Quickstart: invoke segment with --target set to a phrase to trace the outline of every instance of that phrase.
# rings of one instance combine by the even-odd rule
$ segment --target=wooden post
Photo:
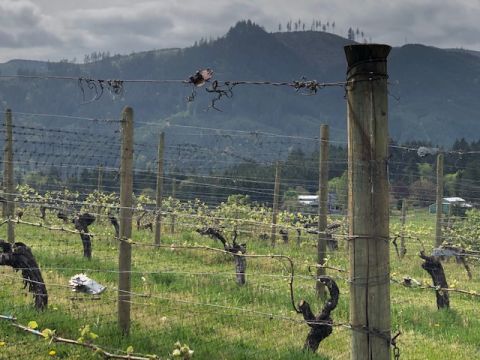
[[[387,171],[388,153],[387,82],[387,57],[391,48],[386,45],[369,44],[344,46],[348,65],[347,80],[348,152],[348,209],[349,231],[350,281],[350,321],[352,328],[352,339],[351,360],[381,360],[390,359],[390,294],[389,253],[389,200]]]
[[[99,197],[102,190],[103,174],[103,166],[101,165],[98,166],[97,183],[97,191]],[[97,208],[97,213],[98,217],[96,218],[100,219],[101,212],[102,210],[102,206],[99,204]],[[99,200],[98,198],[97,201]]]
[[[100,165],[98,167],[97,185],[97,190],[99,194],[102,190],[103,172],[103,167],[104,166]]]
[[[163,171],[164,163],[164,132],[161,132],[159,138],[158,152],[157,159],[157,171],[156,206],[155,229],[155,244],[160,246],[161,234],[161,212],[163,189],[163,183],[164,169]]]
[[[453,209],[451,205],[448,207],[448,211],[446,225],[448,229],[451,229],[452,225],[452,223]]]
[[[401,219],[401,234],[400,255],[400,259],[404,257],[406,253],[405,238],[405,225],[406,221],[407,205],[406,199],[402,199]]]
[[[327,224],[328,202],[328,157],[329,135],[329,126],[323,123],[320,128],[320,145],[319,168],[319,192],[318,221],[317,264],[322,265],[325,263],[327,243],[327,236],[326,232]],[[324,298],[326,294],[324,284],[318,280],[320,277],[325,275],[325,269],[318,267],[317,270],[316,293],[318,298]]]
[[[123,110],[122,117],[122,137],[120,183],[120,225],[119,268],[118,305],[118,320],[120,329],[124,335],[128,335],[130,327],[130,317],[131,263],[131,245],[126,240],[131,239],[132,229],[132,220],[133,210],[132,206],[133,180],[133,108],[127,107]]]
[[[275,176],[274,194],[273,201],[272,219],[271,236],[271,243],[272,247],[275,247],[276,239],[276,228],[278,213],[279,202],[280,180],[280,162],[277,161],[276,165]]]
[[[435,246],[437,247],[441,246],[443,241],[442,236],[442,228],[443,206],[443,162],[444,156],[442,152],[437,155],[437,169],[436,204],[436,225],[435,242]]]
[[[5,137],[4,160],[4,177],[3,181],[5,198],[5,208],[4,217],[13,220],[15,211],[14,196],[15,189],[14,180],[13,153],[13,142],[12,119],[12,113],[11,109],[7,109],[5,113]],[[15,240],[14,222],[8,222],[7,227],[7,236],[8,242],[13,244]]]
[[[176,221],[175,214],[175,208],[174,203],[175,205],[176,187],[176,181],[174,177],[172,180],[172,204],[171,222],[170,226],[170,230],[171,234],[174,234],[175,232],[175,219]]]

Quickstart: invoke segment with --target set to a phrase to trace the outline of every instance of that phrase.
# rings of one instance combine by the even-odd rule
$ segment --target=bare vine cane
[[[74,225],[76,230],[80,233],[80,235],[82,242],[84,254],[85,258],[91,259],[92,253],[91,238],[91,234],[89,234],[88,228],[95,220],[95,216],[88,213],[83,213],[83,214],[76,215],[72,221]]]
[[[442,290],[448,288],[448,284],[447,282],[445,273],[441,262],[434,257],[425,255],[424,251],[421,251],[419,256],[424,260],[424,263],[421,265],[423,269],[429,273],[432,279],[434,285],[436,289],[436,300],[438,309],[450,307],[449,296],[448,291]]]
[[[17,242],[13,244],[0,240],[0,265],[11,266],[16,271],[21,271],[25,289],[28,285],[28,291],[33,294],[35,308],[38,310],[44,310],[47,308],[48,300],[48,295],[46,287],[39,267],[29,247],[23,243]]]
[[[337,306],[340,294],[339,289],[335,281],[330,276],[321,276],[316,278],[327,287],[328,291],[329,289],[330,298],[326,301],[322,310],[317,316],[314,315],[308,302],[301,300],[298,306],[300,312],[303,316],[306,322],[311,328],[304,345],[304,349],[309,351],[316,352],[322,340],[329,336],[332,332],[333,321],[330,314]]]
[[[237,280],[237,284],[244,285],[246,281],[245,277],[246,267],[246,256],[242,256],[246,254],[246,244],[240,244],[236,242],[238,234],[236,230],[234,230],[231,243],[228,242],[219,229],[217,229],[210,227],[199,229],[196,230],[199,234],[211,237],[220,241],[223,245],[225,251],[233,254],[235,262],[235,271]]]

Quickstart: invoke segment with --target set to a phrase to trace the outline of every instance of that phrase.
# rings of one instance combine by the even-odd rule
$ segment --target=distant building
[[[297,201],[298,200],[298,205],[305,207],[313,207],[318,208],[319,204],[319,196],[317,195],[298,195]],[[328,212],[331,213],[336,213],[340,211],[340,210],[337,204],[337,197],[335,193],[329,193],[328,196],[327,204]]]
[[[300,205],[309,206],[313,206],[318,207],[319,205],[319,196],[317,195],[298,195],[298,202]]]
[[[457,197],[447,197],[442,199],[442,213],[446,215],[450,214],[456,216],[464,216],[466,211],[467,210],[472,208],[472,205],[466,202],[463,198]],[[432,215],[436,213],[436,203],[434,203],[429,206],[429,211]]]

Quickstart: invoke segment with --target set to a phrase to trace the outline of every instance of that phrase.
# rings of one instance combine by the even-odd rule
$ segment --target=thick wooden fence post
[[[130,326],[131,270],[131,244],[125,240],[131,239],[132,229],[132,219],[133,211],[132,204],[133,182],[133,108],[127,107],[123,110],[122,117],[122,137],[120,183],[120,232],[119,236],[120,240],[119,251],[119,275],[118,298],[118,320],[120,329],[124,335],[129,335]]]
[[[391,48],[386,45],[370,44],[366,45],[349,45],[344,47],[348,64],[347,79],[348,151],[348,206],[349,236],[350,278],[350,321],[352,328],[352,339],[351,360],[379,360],[390,359],[391,322],[390,317],[389,224],[389,200],[387,171],[388,151],[387,84],[387,57]]]
[[[436,195],[436,225],[435,242],[435,246],[437,247],[441,246],[443,241],[442,238],[442,229],[443,207],[443,162],[444,156],[442,152],[437,155],[437,169],[436,176],[437,174]]]
[[[327,226],[328,198],[328,157],[329,135],[329,126],[323,123],[320,128],[319,180],[319,184],[318,229],[317,256],[317,261],[318,265],[324,265],[325,259],[326,258],[327,238],[326,230]],[[317,270],[316,293],[318,298],[324,298],[326,294],[324,284],[318,279],[325,275],[325,268],[318,267]]]
[[[12,113],[11,109],[7,109],[5,113],[5,137],[4,160],[4,179],[3,179],[5,199],[5,210],[4,217],[13,221],[15,211],[14,196],[15,191],[14,178],[13,155],[13,142],[12,119]],[[9,243],[14,243],[15,239],[14,222],[9,221],[7,225],[7,238]]]
[[[155,229],[155,244],[160,246],[161,236],[161,223],[162,217],[161,212],[163,191],[164,153],[164,132],[161,132],[159,138],[158,152],[157,159],[157,164],[156,201],[156,206]]]
[[[271,246],[275,248],[276,238],[276,228],[278,213],[279,203],[280,181],[280,162],[276,162],[275,179],[274,191],[273,204],[272,215],[271,240]]]

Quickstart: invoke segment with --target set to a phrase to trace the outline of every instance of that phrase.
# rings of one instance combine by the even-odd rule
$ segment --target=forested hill
[[[233,90],[233,98],[219,100],[216,106],[223,111],[207,110],[212,96],[199,87],[194,102],[187,102],[185,98],[191,94],[191,87],[179,84],[125,84],[125,95],[113,99],[107,92],[99,100],[86,104],[81,104],[96,95],[85,88],[85,100],[76,81],[10,79],[0,79],[0,104],[19,112],[48,113],[116,118],[126,103],[134,107],[137,119],[147,122],[186,124],[227,129],[264,130],[282,134],[317,135],[320,123],[328,123],[337,130],[331,133],[334,138],[345,140],[345,108],[344,91],[340,88],[322,88],[316,96],[300,96],[291,89],[270,87],[238,86]],[[208,67],[214,70],[216,80],[255,80],[288,81],[306,78],[321,81],[340,81],[345,79],[346,65],[342,46],[352,42],[342,37],[324,32],[312,31],[269,33],[251,22],[241,22],[232,27],[224,37],[210,41],[202,41],[189,48],[159,50],[93,60],[86,64],[61,63],[16,60],[0,65],[0,74],[46,74],[111,79],[186,79],[198,69]],[[450,145],[458,138],[477,139],[480,132],[480,103],[477,99],[480,92],[480,58],[473,52],[437,48],[420,45],[408,45],[393,49],[389,58],[390,120],[391,135],[396,141],[426,140],[435,144]],[[150,132],[138,131],[139,136],[149,137]],[[59,123],[52,120],[51,125],[58,127]]]

